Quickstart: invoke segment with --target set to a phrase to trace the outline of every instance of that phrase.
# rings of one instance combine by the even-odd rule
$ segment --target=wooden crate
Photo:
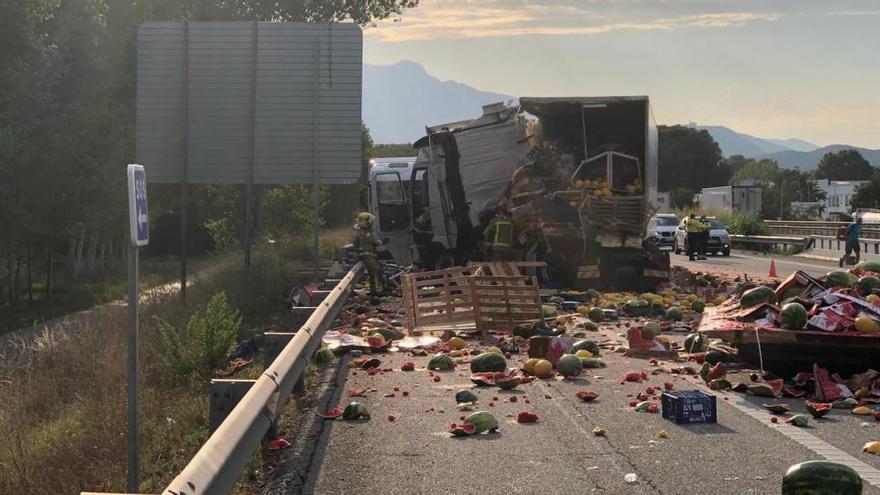
[[[641,234],[645,227],[644,223],[650,216],[644,196],[622,196],[598,197],[587,195],[582,204],[583,215],[587,223],[596,227],[603,229],[635,234]]]
[[[485,335],[489,330],[512,330],[516,325],[535,322],[543,317],[542,304],[536,277],[514,276],[470,276],[471,295],[473,302],[473,315],[477,329]]]
[[[441,329],[445,326],[455,326],[460,328],[462,323],[473,325],[474,315],[469,278],[476,272],[476,267],[455,267],[443,270],[407,274],[403,279],[403,296],[407,327],[412,331],[425,331],[429,329]]]

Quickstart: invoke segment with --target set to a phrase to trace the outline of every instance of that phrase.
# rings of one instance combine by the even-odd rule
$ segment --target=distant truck
[[[411,175],[410,213],[412,260],[428,268],[439,268],[484,259],[483,232],[499,203],[510,206],[521,260],[546,262],[548,280],[569,287],[648,287],[669,276],[669,253],[661,252],[651,243],[646,243],[646,223],[657,207],[652,199],[657,197],[657,131],[647,96],[632,97],[540,98],[522,97],[519,106],[507,106],[500,103],[484,106],[482,115],[476,119],[427,127],[425,136],[414,144],[417,154]],[[370,208],[382,224],[383,210]]]

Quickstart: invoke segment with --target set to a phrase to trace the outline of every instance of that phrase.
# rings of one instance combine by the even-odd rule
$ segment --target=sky
[[[382,65],[410,59],[419,63],[435,78],[459,81],[479,89],[520,96],[575,96],[649,94],[657,123],[669,124],[694,122],[704,125],[722,125],[763,138],[801,138],[821,146],[842,143],[880,149],[880,0],[467,0],[420,0],[418,7],[365,29],[364,63]]]

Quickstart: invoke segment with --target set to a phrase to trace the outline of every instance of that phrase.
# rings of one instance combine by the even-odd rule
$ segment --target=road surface
[[[673,368],[695,363],[661,361],[654,367],[648,361],[602,351],[608,368],[585,370],[576,382],[559,379],[538,380],[506,393],[494,387],[473,387],[467,364],[460,364],[454,371],[434,373],[439,382],[425,369],[429,357],[413,357],[401,352],[377,355],[385,372],[371,376],[363,370],[349,370],[343,361],[332,395],[320,408],[343,407],[354,399],[366,405],[372,416],[368,422],[320,421],[321,431],[307,440],[319,447],[307,459],[293,452],[282,455],[279,469],[272,473],[262,492],[270,495],[378,493],[393,494],[533,494],[537,493],[742,494],[777,494],[786,468],[801,461],[827,458],[851,463],[880,487],[880,458],[860,452],[863,443],[880,439],[879,424],[869,416],[856,416],[839,408],[804,429],[784,424],[785,415],[774,424],[762,403],[789,402],[793,413],[805,412],[803,400],[764,399],[731,392],[717,392],[718,424],[679,426],[657,414],[635,412],[629,403],[649,386],[658,391],[669,381],[677,391],[702,388],[700,379],[669,372]],[[470,413],[456,411],[455,392],[468,387],[479,397],[476,409],[492,412],[501,424],[497,433],[461,438],[450,437],[448,427]],[[606,323],[594,337],[611,345],[619,341],[624,327]],[[645,371],[649,378],[643,383],[621,383],[621,377],[628,371]],[[540,417],[536,424],[517,424],[516,415],[522,411],[534,412]],[[583,403],[575,397],[577,391],[586,389],[600,393],[594,403]],[[730,375],[731,381],[748,381],[749,369]],[[507,364],[519,368],[526,355],[513,355]],[[416,372],[399,371],[404,361],[415,361]],[[348,397],[349,389],[366,389],[363,398]],[[880,494],[880,490],[866,483],[865,494]],[[593,436],[594,427],[605,428],[607,436]],[[637,483],[626,483],[624,476],[635,474]],[[658,438],[659,431],[666,430],[668,438]]]
[[[802,270],[813,276],[822,275],[832,270],[839,269],[837,264],[833,262],[795,256],[771,256],[758,253],[743,251],[733,251],[730,257],[716,256],[709,256],[707,260],[689,261],[687,256],[670,253],[672,264],[686,267],[692,270],[715,270],[738,274],[747,274],[751,277],[769,277],[771,259],[775,261],[777,275],[782,278],[797,270]]]

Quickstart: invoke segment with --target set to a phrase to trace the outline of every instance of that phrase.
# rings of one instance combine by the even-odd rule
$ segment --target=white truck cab
[[[409,196],[412,171],[417,157],[390,157],[386,158],[373,158],[370,162],[366,201],[368,209],[376,218],[373,226],[374,234],[377,239],[389,239],[385,246],[388,253],[396,263],[405,266],[412,264]]]

